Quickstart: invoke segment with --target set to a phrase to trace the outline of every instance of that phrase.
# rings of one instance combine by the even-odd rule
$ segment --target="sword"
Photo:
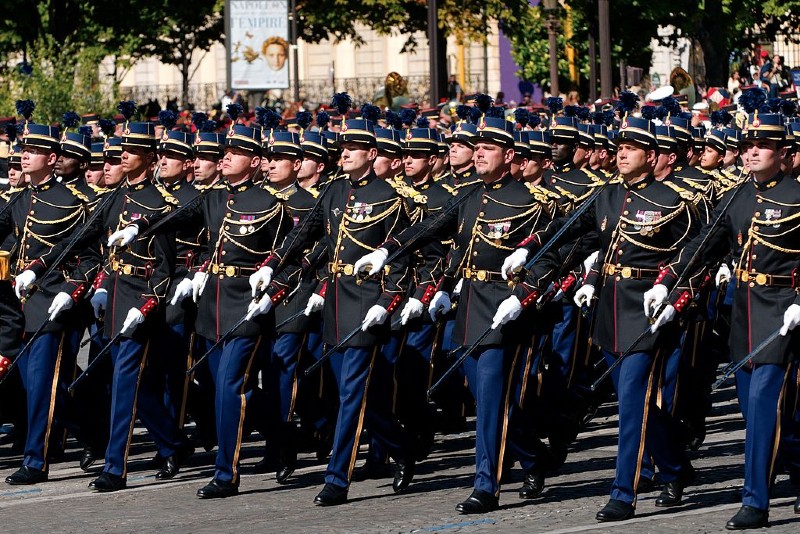
[[[712,392],[715,391],[734,374],[743,367],[748,364],[771,343],[780,336],[781,327],[771,334],[748,354],[744,359],[734,365],[727,367],[724,373],[712,386]]]
[[[68,389],[69,393],[73,393],[76,386],[80,384],[98,364],[99,362],[105,354],[109,353],[113,345],[117,343],[122,336],[122,330],[120,330],[101,350],[83,372],[69,385]]]

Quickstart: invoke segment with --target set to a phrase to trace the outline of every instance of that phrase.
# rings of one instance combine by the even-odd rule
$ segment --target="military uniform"
[[[604,190],[590,208],[577,219],[556,242],[556,246],[594,230],[599,233],[601,263],[588,274],[585,283],[596,287],[599,299],[595,308],[592,341],[601,348],[609,366],[624,352],[634,349],[612,375],[620,403],[620,423],[616,478],[612,487],[611,499],[634,507],[644,443],[655,459],[664,481],[669,482],[684,474],[688,464],[661,418],[653,416],[658,410],[653,392],[656,371],[661,360],[658,336],[648,335],[632,348],[633,341],[650,326],[640,310],[640,295],[659,274],[658,265],[666,261],[698,229],[692,225],[688,200],[672,188],[654,180],[652,175],[634,184],[613,185]],[[643,119],[626,118],[619,138],[656,147],[656,138],[652,124]],[[533,252],[542,244],[547,243],[564,223],[561,218],[522,244]]]

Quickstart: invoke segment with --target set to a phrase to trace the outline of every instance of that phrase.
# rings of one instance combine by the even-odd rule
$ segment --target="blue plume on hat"
[[[498,118],[504,118],[505,112],[505,108],[497,106],[492,106],[487,110],[486,115],[487,117]]]
[[[273,130],[279,127],[281,120],[281,116],[275,111],[271,109],[260,107],[255,108],[257,123],[262,126],[263,129],[268,130]]]
[[[753,88],[748,90],[743,91],[739,100],[739,104],[748,114],[753,113],[761,108],[766,101],[767,95],[761,88]]]
[[[208,119],[208,114],[201,112],[193,112],[192,115],[192,122],[195,127],[200,132],[205,123]]]
[[[405,108],[400,111],[399,114],[400,120],[403,126],[407,128],[411,128],[416,119],[416,113],[413,109]]]
[[[768,112],[773,113],[780,113],[782,103],[783,99],[776,97],[772,98],[769,98],[766,103],[766,107]],[[765,110],[759,110],[763,112]]]
[[[15,103],[15,107],[18,115],[24,117],[26,121],[29,121],[35,108],[35,103],[31,100],[25,99],[27,100],[17,100]]]
[[[230,117],[233,123],[236,123],[237,119],[245,112],[241,104],[237,103],[232,103],[227,105],[226,109],[227,113]]]
[[[380,107],[370,104],[363,104],[361,107],[361,114],[362,118],[371,122],[376,123],[380,120],[381,112]]]
[[[208,133],[213,132],[217,129],[218,125],[217,121],[210,119],[204,122],[200,128],[199,131]]]
[[[545,100],[545,104],[549,109],[552,115],[556,114],[563,109],[563,99],[559,97],[555,97],[551,96]]]
[[[426,129],[430,127],[430,123],[428,118],[423,115],[422,115],[417,119],[416,123],[416,127],[419,128],[426,128]]]
[[[331,101],[331,105],[337,109],[339,113],[343,116],[351,109],[352,105],[352,100],[349,94],[345,92],[334,94]]]
[[[457,106],[455,111],[458,118],[463,121],[468,120],[471,107],[463,104]]]
[[[400,118],[399,114],[391,110],[387,110],[385,114],[385,120],[387,127],[393,128],[398,130],[402,130],[402,122]]]
[[[129,121],[134,114],[136,113],[137,109],[136,103],[131,100],[127,101],[122,101],[118,103],[117,109],[124,117],[126,121]]]
[[[655,106],[646,105],[642,107],[641,112],[641,117],[647,120],[651,121],[657,117],[657,110]]]
[[[521,127],[523,130],[527,126],[531,118],[531,114],[527,109],[523,108],[517,108],[514,112],[514,116],[515,120]]]
[[[9,143],[13,144],[16,138],[17,134],[17,125],[13,123],[8,123],[5,128],[5,133],[9,139]]]
[[[573,105],[568,105],[563,108],[565,118],[566,117],[575,117],[577,114],[579,106]]]
[[[532,129],[534,129],[541,124],[541,119],[538,114],[530,114],[528,122],[528,126]]]
[[[318,127],[322,130],[328,127],[330,120],[330,114],[323,110],[318,112],[316,118],[316,123]]]
[[[114,132],[116,128],[116,124],[112,120],[108,119],[100,119],[98,122],[98,126],[105,136],[111,136]]]
[[[469,115],[469,122],[475,125],[479,125],[482,115],[482,113],[480,109],[476,107],[471,107]]]
[[[590,111],[587,107],[580,106],[577,111],[576,115],[579,120],[584,122],[588,120],[590,115]]]
[[[605,124],[605,119],[604,112],[600,111],[599,111],[592,113],[591,117],[592,121],[593,124],[600,125]]]
[[[313,121],[313,117],[311,113],[307,111],[303,110],[298,112],[296,116],[296,121],[298,126],[303,130],[307,130]]]
[[[80,122],[80,116],[73,111],[69,111],[62,115],[62,125],[65,130],[73,128],[77,126]]]
[[[668,115],[678,117],[682,110],[680,104],[673,96],[668,96],[661,100],[661,104],[657,109],[657,116],[660,120],[664,120]]]
[[[485,115],[494,102],[493,98],[487,94],[480,94],[475,97],[476,107]]]
[[[607,110],[603,112],[604,119],[604,123],[608,126],[612,126],[615,118],[615,112],[612,110]]]
[[[92,137],[93,134],[93,130],[91,126],[85,125],[84,126],[80,126],[78,129],[78,133],[84,136]]]
[[[730,114],[727,111],[721,110],[711,112],[710,117],[709,116],[712,127],[717,127],[719,128],[727,126],[732,118]]]
[[[617,105],[617,109],[624,113],[632,113],[636,110],[639,99],[638,95],[630,91],[623,91],[619,97],[619,101]]]
[[[798,108],[797,102],[789,100],[782,100],[780,112],[787,117],[793,117],[796,115]]]
[[[177,121],[178,117],[176,113],[168,109],[163,109],[158,114],[158,118],[161,125],[168,131],[173,129]]]

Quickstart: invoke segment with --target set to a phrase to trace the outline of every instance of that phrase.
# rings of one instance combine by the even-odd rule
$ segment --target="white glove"
[[[178,304],[184,300],[184,299],[193,295],[193,283],[192,279],[185,278],[176,286],[174,294],[169,304],[174,306]]]
[[[528,249],[520,248],[516,250],[504,260],[501,270],[501,274],[504,280],[508,280],[508,276],[513,275],[513,271],[525,265],[528,255]]]
[[[574,298],[574,302],[576,306],[580,308],[585,305],[589,305],[594,295],[595,291],[595,287],[590,284],[583,284],[576,292]]]
[[[95,318],[99,319],[101,313],[99,312],[106,310],[107,298],[107,290],[98,287],[95,291],[90,300],[92,307],[94,312]]]
[[[583,261],[584,273],[588,273],[596,261],[599,255],[599,249],[590,255]]]
[[[137,226],[133,225],[129,225],[124,228],[113,233],[109,238],[107,244],[108,247],[117,246],[126,246],[134,240],[138,234],[139,230]]]
[[[460,295],[463,283],[463,278],[459,279],[454,288],[452,292],[453,295]]]
[[[501,302],[493,319],[492,329],[496,329],[498,326],[503,325],[510,321],[514,320],[519,316],[523,309],[519,299],[513,295]]]
[[[309,316],[313,313],[322,309],[324,305],[325,299],[321,295],[314,293],[309,298],[303,315]]]
[[[271,299],[268,295],[264,295],[262,298],[257,301],[253,301],[249,304],[246,319],[249,320],[256,316],[268,313],[272,307],[272,303]]]
[[[715,281],[717,288],[723,283],[728,282],[731,278],[731,273],[730,269],[726,263],[722,263],[719,268],[715,276]]]
[[[121,332],[124,335],[131,335],[138,325],[144,322],[145,318],[144,314],[136,307],[130,309],[123,324]]]
[[[195,303],[198,302],[200,296],[201,296],[206,284],[209,275],[204,272],[196,272],[191,281],[192,285],[192,297]]]
[[[675,316],[676,311],[674,307],[670,304],[666,305],[661,313],[656,320],[650,327],[651,333],[654,333],[665,324],[671,321]]]
[[[401,324],[406,325],[409,320],[420,317],[424,310],[424,304],[416,298],[410,298],[406,304],[400,314],[401,318]]]
[[[644,293],[644,314],[650,318],[656,310],[666,301],[669,292],[666,286],[662,284],[656,284],[651,289]]]
[[[372,326],[382,324],[385,322],[389,315],[386,309],[379,305],[373,305],[368,311],[362,323],[361,330],[365,331]]]
[[[22,296],[36,280],[37,278],[36,274],[30,270],[25,270],[15,277],[15,293],[18,298],[22,298]]]
[[[379,272],[385,265],[389,255],[387,250],[383,248],[379,248],[374,251],[361,257],[354,265],[354,269],[355,273],[367,270],[367,266],[370,265],[368,273],[370,275],[374,275]]]
[[[262,267],[249,277],[249,281],[251,288],[251,296],[255,298],[261,286],[265,288],[270,284],[273,273],[273,269],[269,267]]]
[[[796,304],[792,304],[784,313],[784,323],[780,331],[781,336],[785,336],[799,324],[800,324],[800,305]]]
[[[48,310],[50,315],[49,320],[52,321],[64,311],[69,309],[73,306],[74,302],[71,296],[65,292],[59,292],[54,298]]]
[[[431,317],[434,322],[437,320],[437,315],[446,313],[451,309],[452,305],[449,295],[443,291],[437,291],[434,295],[430,302],[428,310]]]

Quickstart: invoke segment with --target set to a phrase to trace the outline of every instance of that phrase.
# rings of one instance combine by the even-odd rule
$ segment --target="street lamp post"
[[[558,83],[558,68],[557,45],[557,33],[559,28],[559,24],[556,15],[559,5],[558,0],[543,0],[544,11],[547,15],[547,25],[549,41],[550,80],[550,91],[553,96],[558,96],[560,93]]]

